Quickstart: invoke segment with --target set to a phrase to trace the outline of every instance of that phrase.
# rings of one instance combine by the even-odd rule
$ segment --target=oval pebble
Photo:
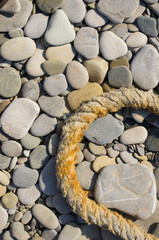
[[[100,156],[96,158],[93,162],[92,167],[95,172],[99,173],[101,169],[107,166],[111,165],[116,164],[115,159],[116,158],[110,158],[107,156]]]
[[[95,155],[91,153],[88,149],[84,149],[83,153],[84,155],[85,161],[86,159],[89,163],[90,162],[94,161],[95,157]]]
[[[20,222],[12,222],[10,226],[10,232],[12,236],[18,239],[23,239],[24,235],[24,225]]]
[[[90,27],[96,28],[104,26],[108,21],[108,19],[97,11],[96,9],[92,9],[88,11],[87,12],[85,16],[85,20],[84,18],[86,24]]]
[[[7,189],[7,187],[3,185],[0,184],[0,197],[1,197],[6,193]]]
[[[20,138],[20,142],[24,148],[30,150],[35,148],[40,144],[41,140],[40,138],[33,136],[29,133],[27,133],[21,140]]]
[[[72,209],[68,203],[67,204],[65,197],[64,199],[61,193],[59,193],[57,194],[53,197],[53,201],[54,207],[59,213],[63,214],[67,214],[71,212],[72,210]]]
[[[132,74],[130,70],[125,66],[116,66],[118,67],[113,67],[108,73],[108,81],[110,86],[117,88],[123,87],[130,88],[132,85]]]
[[[30,205],[32,204],[40,197],[41,193],[40,189],[39,189],[38,185],[33,185],[32,187],[28,188],[18,188],[17,193],[18,198],[21,203],[25,205]]]
[[[11,161],[11,158],[4,155],[0,153],[0,168],[1,170],[6,169],[8,168]]]
[[[7,186],[8,185],[10,181],[7,175],[1,171],[0,172],[0,184]]]
[[[65,225],[71,222],[75,222],[74,221],[75,216],[71,213],[69,214],[63,214],[59,216],[59,222],[63,225]]]
[[[126,151],[122,152],[120,152],[120,157],[125,163],[130,164],[137,164],[138,162],[138,161],[134,156],[133,158],[133,154]]]
[[[57,60],[48,60],[46,61],[42,64],[43,68],[47,74],[51,76],[54,75],[62,74],[63,73],[65,69],[67,64],[64,60],[60,59],[55,59]]]
[[[106,150],[104,146],[97,145],[91,142],[89,142],[89,148],[92,153],[92,154],[97,155],[105,155],[106,154]]]
[[[81,235],[81,230],[79,226],[75,223],[68,223],[70,224],[66,224],[60,233],[59,238],[58,236],[58,240],[65,240],[69,239],[71,240],[78,239]]]
[[[32,214],[30,210],[29,210],[25,212],[22,217],[21,222],[24,224],[28,224],[32,218]]]
[[[8,215],[6,210],[2,207],[0,205],[0,232],[2,232],[2,231],[5,227],[7,223],[8,219]]]
[[[55,229],[57,228],[59,224],[58,220],[56,216],[50,209],[45,206],[41,204],[35,204],[32,209],[32,213],[34,217],[35,217],[37,221],[45,227],[49,229]]]
[[[44,145],[40,145],[36,147],[31,153],[29,157],[29,165],[32,167],[30,168],[38,169],[44,166],[48,161],[50,157],[46,146]]]
[[[9,40],[3,43],[1,47],[1,55],[4,59],[12,61],[20,61],[26,59],[30,57],[35,53],[36,47],[35,43],[32,39],[25,37],[18,37]]]
[[[58,134],[54,133],[55,134],[52,134],[49,140],[48,147],[49,154],[52,156],[56,155],[56,153],[57,151],[60,138],[59,138]]]
[[[10,192],[11,193],[7,193],[2,197],[1,201],[2,199],[2,202],[7,209],[10,209],[15,207],[18,201],[18,198],[14,193]]]
[[[146,45],[148,39],[146,35],[140,32],[137,32],[133,33],[127,38],[126,43],[128,47],[134,48],[138,47],[142,47]]]
[[[8,140],[10,141],[4,141],[6,142],[2,143],[1,149],[4,154],[9,157],[17,157],[21,154],[22,150],[22,148],[21,144],[13,140]]]
[[[23,98],[27,98],[33,101],[37,101],[38,97],[39,99],[40,92],[40,88],[37,82],[33,80],[31,80],[27,81],[27,82],[23,84],[21,91],[21,95]]]

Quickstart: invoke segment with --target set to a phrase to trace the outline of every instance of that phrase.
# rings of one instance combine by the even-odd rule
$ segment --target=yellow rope
[[[124,218],[119,214],[109,209],[102,205],[100,205],[88,198],[88,192],[82,189],[76,176],[75,166],[76,154],[78,150],[78,143],[83,139],[83,131],[88,128],[89,124],[99,117],[103,117],[108,113],[112,113],[117,111],[124,107],[131,107],[137,109],[141,108],[146,109],[158,115],[159,113],[159,97],[152,93],[146,92],[133,88],[130,89],[122,88],[120,90],[109,92],[97,97],[96,97],[87,103],[83,103],[81,107],[77,110],[73,116],[68,119],[63,129],[63,130],[57,156],[57,177],[58,185],[61,190],[63,195],[72,207],[74,212],[83,218],[86,222],[95,224],[103,228],[108,228],[110,231],[126,240],[158,240],[155,236],[146,233],[143,229],[136,225],[131,221]]]

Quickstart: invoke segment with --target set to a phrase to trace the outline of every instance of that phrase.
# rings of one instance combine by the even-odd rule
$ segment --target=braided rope
[[[112,113],[117,111],[124,107],[131,107],[137,109],[146,109],[158,115],[159,113],[159,97],[152,93],[143,91],[133,88],[130,89],[122,88],[119,90],[106,93],[93,99],[87,103],[82,104],[76,111],[74,115],[68,119],[63,129],[63,130],[57,156],[57,177],[58,185],[61,190],[63,195],[72,207],[74,212],[84,219],[88,223],[92,223],[104,228],[108,228],[110,231],[126,240],[158,240],[155,236],[146,233],[143,229],[136,225],[131,221],[124,218],[119,214],[92,200],[88,196],[88,191],[83,190],[80,185],[76,176],[75,166],[76,158],[76,153],[78,150],[78,143],[83,139],[83,131],[87,129],[90,123],[99,117],[103,117],[108,113]]]

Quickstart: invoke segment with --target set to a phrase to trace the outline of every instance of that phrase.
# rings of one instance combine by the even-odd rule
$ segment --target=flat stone
[[[132,165],[126,164],[116,164],[118,165],[113,165],[105,167],[100,173],[97,179],[95,187],[95,198],[97,202],[104,205],[109,208],[114,208],[124,212],[130,215],[135,216],[143,220],[149,218],[154,212],[156,208],[156,184],[155,179],[153,173],[146,165],[142,164],[136,164]]]
[[[121,152],[128,150],[127,149],[125,145],[120,143],[117,143],[113,145],[113,149]]]
[[[45,166],[41,172],[40,174],[39,181],[39,186],[41,191],[45,194],[49,196],[54,195],[59,192],[58,188],[57,187],[56,170],[55,169],[56,161],[55,157],[54,157],[49,160],[49,161]]]
[[[8,140],[10,141],[6,141],[2,143],[1,149],[2,153],[9,157],[16,157],[20,155],[22,151],[22,147],[21,144],[13,140]]]
[[[32,186],[37,182],[39,174],[38,171],[24,166],[20,167],[14,170],[13,175],[13,179],[12,177],[13,182],[17,187],[28,188]]]
[[[7,1],[3,7],[1,7],[0,12],[1,12],[4,13],[2,12],[12,14],[16,13],[20,11],[21,7],[19,0],[9,0],[11,1]]]
[[[41,239],[48,240],[56,239],[57,235],[57,232],[53,229],[49,230],[45,230],[42,232],[42,236],[43,238]]]
[[[159,150],[159,140],[158,142],[159,136],[158,138],[159,134],[159,129],[155,127],[153,127],[153,129],[152,127],[148,133],[148,136],[145,142],[145,148],[149,151],[158,152]]]
[[[37,82],[33,80],[30,80],[28,81],[22,85],[21,91],[21,95],[23,98],[27,98],[31,100],[36,102],[38,100],[40,93],[40,88],[38,83]]]
[[[126,151],[122,151],[124,152],[120,152],[120,157],[124,163],[131,164],[137,164],[138,162],[138,161],[133,155],[133,154]]]
[[[149,114],[145,119],[147,122],[156,127],[159,128],[159,116],[155,114],[151,113],[149,113]]]
[[[74,222],[75,217],[74,216],[71,212],[70,214],[63,214],[59,216],[59,222],[63,225],[65,225],[71,222]]]
[[[95,59],[87,60],[84,61],[83,64],[87,71],[88,71],[89,77],[89,81],[92,82],[96,82],[100,84],[104,81],[106,75],[108,70],[108,62],[104,59],[100,57],[96,57]]]
[[[141,123],[145,120],[144,119],[151,113],[146,109],[132,109],[131,112],[132,117],[136,122]]]
[[[156,37],[158,34],[158,32],[156,28],[157,23],[155,18],[143,16],[139,16],[136,20],[137,25],[140,31],[147,35],[147,36],[152,37]]]
[[[127,53],[127,46],[123,40],[112,32],[108,31],[107,31],[103,33],[102,32],[99,43],[100,49],[102,55],[105,59],[110,61],[123,56]]]
[[[1,171],[0,172],[0,184],[7,186],[9,183],[10,182],[8,176],[6,174]]]
[[[27,133],[20,141],[20,142],[24,148],[30,150],[35,148],[40,144],[41,140],[40,138],[33,136],[29,133]]]
[[[117,24],[112,28],[109,30],[112,32],[116,35],[121,38],[124,38],[128,31],[128,27],[127,24],[123,23],[119,23],[121,24]]]
[[[85,20],[84,18],[86,24],[90,27],[96,28],[104,26],[106,23],[107,25],[108,19],[106,17],[101,14],[95,9],[92,9],[88,11],[87,12],[85,16]]]
[[[95,155],[91,153],[88,149],[85,148],[83,152],[85,160],[88,160],[86,161],[90,162],[94,161],[95,157]]]
[[[2,231],[6,226],[8,220],[8,216],[7,212],[4,208],[0,206],[0,232],[2,232]]]
[[[57,122],[56,118],[53,118],[45,114],[40,114],[36,120],[34,122],[30,130],[31,134],[35,135],[33,136],[41,137],[45,136],[52,132],[55,128],[57,124]]]
[[[43,35],[47,27],[48,20],[48,16],[45,15],[41,13],[36,13],[38,14],[31,15],[30,19],[29,20],[25,26],[24,28],[24,32],[25,36],[26,36],[33,39],[41,38]]]
[[[32,218],[32,214],[30,210],[29,210],[24,213],[22,218],[21,221],[23,224],[28,224]]]
[[[58,0],[54,1],[46,0],[36,0],[36,3],[39,9],[43,12],[47,14],[49,14],[55,12],[57,9],[62,7],[65,2],[65,0]]]
[[[68,223],[70,224],[66,224],[60,233],[60,234],[58,238],[60,240],[66,240],[68,239],[73,240],[78,239],[78,238],[81,234],[81,230],[77,224],[73,223]]]
[[[122,122],[113,117],[113,116],[109,114],[104,117],[100,118],[99,118],[90,124],[87,130],[84,131],[84,136],[90,141],[96,144],[101,145],[106,144],[111,142],[122,134],[124,130],[124,126]]]
[[[46,146],[44,145],[40,145],[36,147],[31,153],[29,157],[29,165],[32,167],[30,168],[38,169],[42,167],[48,162],[49,158],[50,157]]]
[[[77,158],[76,159],[76,164],[78,164],[83,161],[84,157],[83,153],[81,153],[83,152],[79,150],[76,154]]]
[[[105,167],[111,165],[116,164],[115,159],[116,158],[110,158],[107,156],[100,156],[96,158],[93,162],[92,167],[94,171],[98,173]]]
[[[2,170],[3,169],[7,169],[8,168],[11,161],[11,158],[4,155],[0,153],[0,169]]]
[[[104,146],[100,146],[95,144],[91,142],[89,142],[89,145],[88,145],[91,152],[95,155],[106,155],[106,150]]]
[[[58,134],[54,133],[55,134],[52,134],[49,140],[48,147],[49,154],[52,156],[55,156],[57,151],[60,138],[59,138]]]
[[[72,0],[67,0],[64,5],[63,5],[61,9],[65,12],[67,16],[71,23],[77,23],[81,22],[84,18],[86,13],[86,8],[84,2],[81,0],[74,0],[72,3]],[[72,10],[73,8],[73,12]]]
[[[45,35],[45,40],[48,44],[56,46],[66,44],[72,42],[75,38],[75,33],[74,29],[69,20],[67,16],[63,10],[59,9],[52,15],[52,16],[49,22]]]
[[[24,33],[22,29],[20,28],[15,28],[10,30],[9,30],[8,34],[10,38],[20,37],[24,37]]]
[[[87,85],[89,78],[89,77],[88,73],[86,69],[82,64],[77,61],[73,60],[75,61],[71,61],[68,65],[66,69],[66,75],[68,82],[71,87],[75,89],[79,89],[85,87]]]
[[[67,63],[70,63],[75,56],[76,53],[73,47],[70,43],[67,44],[59,46],[56,46],[47,48],[46,53],[45,51],[45,55],[47,59],[48,60],[61,60],[61,59]]]
[[[73,211],[72,210],[72,209],[68,203],[67,204],[65,197],[64,199],[61,193],[59,193],[57,194],[53,197],[53,201],[54,207],[59,213],[63,214],[67,214]]]
[[[18,37],[9,40],[3,43],[1,47],[1,56],[5,59],[11,61],[20,61],[26,59],[30,57],[35,53],[36,47],[35,43],[32,39],[25,37]]]
[[[140,4],[134,13],[131,17],[125,20],[125,23],[131,24],[129,23],[134,23],[137,18],[143,14],[146,8],[146,6],[144,2],[142,1],[140,1]]]
[[[94,173],[91,169],[91,163],[86,161],[84,161],[80,163],[76,168],[76,174],[79,182],[82,188],[86,190],[93,190],[94,188],[95,181],[97,177],[96,173]]]
[[[23,239],[24,235],[24,225],[20,222],[12,222],[10,226],[10,230],[11,236],[12,236],[18,239]]]
[[[108,157],[112,158],[116,158],[119,154],[119,151],[118,150],[114,150],[112,147],[108,147],[107,149],[107,153]]]
[[[92,224],[88,225],[89,224],[81,224],[80,226],[82,233],[82,234],[79,238],[78,240],[86,240],[93,239],[91,240],[95,239],[102,240],[101,233],[101,228],[96,225]]]
[[[10,192],[8,193],[7,193],[3,196],[1,200],[4,206],[8,209],[10,209],[16,207],[17,201],[18,203],[18,198],[14,193]]]
[[[82,102],[84,101],[88,101],[92,99],[93,97],[101,95],[103,92],[102,87],[97,83],[90,83],[88,84],[84,87],[81,89],[72,91],[72,92],[68,94],[67,100],[70,108],[73,110],[74,110],[79,107]]]
[[[134,83],[139,87],[144,90],[148,90],[156,87],[158,83],[158,76],[159,72],[158,68],[159,60],[159,56],[158,52],[154,46],[147,44],[149,45],[144,46],[140,51],[138,51],[136,55],[133,59],[131,65],[131,70],[133,77]]]
[[[34,185],[28,188],[18,188],[17,193],[18,198],[21,203],[25,205],[32,205],[38,198],[39,200],[39,198],[41,194],[41,192],[38,186],[39,185]]]
[[[19,74],[14,68],[10,67],[5,67],[7,68],[0,68],[0,95],[5,98],[9,98],[17,95],[20,90],[21,86],[21,79]]]
[[[131,72],[128,68],[129,67],[123,66],[116,66],[118,67],[113,67],[108,73],[108,79],[109,85],[113,87],[118,88],[122,87],[129,88],[132,86],[132,81],[133,81],[132,77],[132,73]]]
[[[130,0],[128,5],[127,2],[128,1],[123,0],[117,1],[119,0],[110,1],[112,0],[100,0],[97,5],[97,9],[104,15],[112,22],[119,23],[123,22],[125,18],[128,18],[132,16],[138,7],[139,5],[139,1],[135,0]]]
[[[45,227],[49,229],[55,229],[57,228],[59,223],[57,218],[55,214],[48,208],[42,204],[35,204],[32,209],[32,213],[34,217],[35,217],[37,221]]]
[[[59,74],[57,75],[56,75],[48,77],[45,78],[43,83],[43,87],[45,91],[46,91],[49,96],[56,96],[61,94],[66,90],[68,86],[65,75],[63,74]]]
[[[27,0],[19,0],[21,7],[20,11],[12,15],[7,13],[1,14],[0,17],[0,21],[1,23],[0,28],[0,32],[7,32],[12,29],[15,28],[23,28],[28,20],[31,14],[31,13],[33,6],[32,2]]]
[[[148,135],[148,133],[145,127],[141,126],[136,126],[138,127],[135,127],[125,130],[120,137],[120,142],[123,144],[127,145],[131,144],[135,144],[144,143]]]
[[[65,61],[57,59],[58,60],[49,60],[45,61],[42,65],[45,72],[49,75],[55,75],[62,74],[64,71],[66,67],[67,63]]]
[[[124,56],[120,58],[112,61],[110,64],[110,69],[114,67],[121,66],[125,66],[129,68],[130,67],[127,57]]]
[[[74,43],[75,50],[81,55],[87,59],[93,59],[97,57],[99,53],[98,35],[98,33],[96,29],[89,27],[83,27],[79,29],[75,38]]]
[[[133,33],[127,38],[126,42],[127,46],[131,48],[142,47],[146,45],[148,39],[146,35],[140,32],[136,32],[134,33]]]
[[[24,98],[20,98],[12,102],[5,110],[1,116],[1,125],[4,132],[8,135],[16,139],[20,139],[24,137],[27,133],[32,125],[36,117],[38,116],[40,109],[37,103],[36,103],[29,99]],[[25,112],[24,110],[25,108]]]

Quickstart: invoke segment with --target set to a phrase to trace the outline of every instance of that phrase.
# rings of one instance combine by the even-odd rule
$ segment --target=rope
[[[100,204],[98,204],[93,200],[88,197],[88,191],[83,190],[80,185],[76,176],[75,166],[76,158],[76,153],[78,150],[78,144],[83,138],[83,131],[87,129],[90,123],[99,117],[104,117],[108,113],[112,113],[117,111],[124,107],[131,107],[137,109],[141,108],[146,109],[158,115],[159,113],[159,97],[152,93],[143,91],[133,88],[129,89],[121,88],[122,89],[109,92],[94,98],[90,101],[81,105],[76,111],[74,115],[67,120],[63,130],[57,156],[57,177],[58,185],[61,190],[63,195],[72,207],[74,212],[84,219],[89,224],[91,223],[108,230],[126,240],[155,240],[159,239],[152,235],[145,232],[143,229],[136,225],[131,221],[124,218],[116,212],[111,210]]]

